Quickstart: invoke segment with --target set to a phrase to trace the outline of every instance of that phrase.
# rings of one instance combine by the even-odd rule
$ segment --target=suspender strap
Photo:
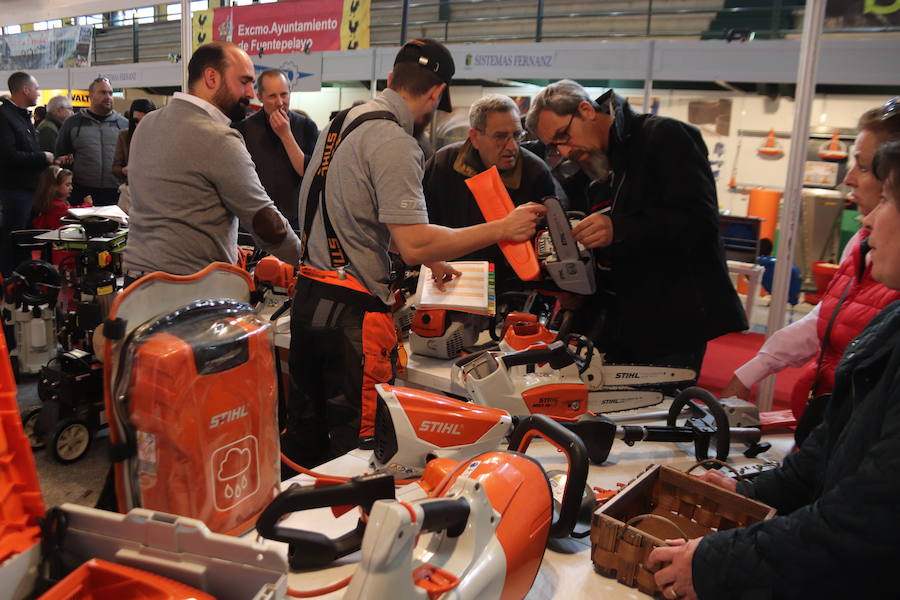
[[[378,119],[389,120],[399,124],[396,117],[388,111],[374,111],[365,113],[355,119],[341,131],[350,109],[346,109],[338,114],[329,127],[321,161],[315,172],[308,194],[301,239],[302,245],[301,264],[307,259],[309,237],[316,214],[321,206],[331,265],[335,269],[348,265],[349,261],[344,251],[328,215],[325,199],[327,176],[335,153],[341,142],[362,123]]]

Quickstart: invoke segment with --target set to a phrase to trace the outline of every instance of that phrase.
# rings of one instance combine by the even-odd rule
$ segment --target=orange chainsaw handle
[[[501,220],[514,210],[514,206],[495,165],[481,173],[465,180],[467,186],[473,195],[486,222]],[[501,241],[497,243],[505,257],[520,279],[524,281],[536,281],[540,279],[540,268],[533,245],[530,240],[521,242]]]
[[[583,492],[586,486],[589,465],[587,449],[582,439],[546,415],[536,414],[523,418],[510,436],[508,449],[524,453],[534,438],[539,437],[545,440],[562,452],[566,454],[568,462],[568,473],[558,517],[551,525],[549,535],[555,538],[563,538],[571,535],[576,525]]]

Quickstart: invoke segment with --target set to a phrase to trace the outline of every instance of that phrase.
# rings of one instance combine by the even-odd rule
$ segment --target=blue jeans
[[[5,277],[9,275],[15,266],[14,253],[11,236],[11,232],[26,229],[31,229],[32,213],[34,190],[21,189],[11,190],[0,190],[0,208],[2,208],[2,224],[0,224],[0,271]]]

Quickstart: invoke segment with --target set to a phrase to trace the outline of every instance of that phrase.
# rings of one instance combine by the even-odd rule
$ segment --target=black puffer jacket
[[[758,477],[748,495],[775,507],[781,515],[765,523],[705,536],[697,548],[693,560],[693,581],[700,600],[740,598],[896,598],[900,593],[894,570],[900,541],[900,302],[895,302],[882,311],[847,349],[836,371],[836,385],[822,425],[814,430],[798,452],[789,455],[781,468]]]
[[[8,99],[4,98],[0,102],[0,189],[31,190],[36,188],[38,178],[42,170],[48,166],[47,158],[39,146],[35,130],[27,110],[18,107]]]

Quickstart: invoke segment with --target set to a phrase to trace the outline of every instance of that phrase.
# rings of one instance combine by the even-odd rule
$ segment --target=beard
[[[214,94],[212,103],[218,108],[233,122],[238,122],[243,120],[246,116],[245,108],[249,105],[249,99],[244,97],[234,98],[230,97],[227,89],[222,87]]]
[[[579,166],[592,181],[605,181],[610,178],[612,171],[611,165],[608,157],[603,151],[595,151],[588,153],[583,153],[576,161]]]

